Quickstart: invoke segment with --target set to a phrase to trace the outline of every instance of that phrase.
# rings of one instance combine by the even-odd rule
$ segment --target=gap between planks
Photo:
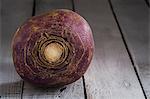
[[[146,5],[149,7],[150,7],[150,1],[149,0],[145,0]]]
[[[150,79],[150,67],[148,59],[149,47],[149,27],[149,9],[145,3],[145,1],[143,0],[138,0],[134,1],[128,0],[124,1],[118,0],[111,0],[115,13],[120,24],[120,26],[123,32],[124,36],[134,63],[134,67],[135,67],[139,75],[140,79],[142,85],[146,95],[148,99],[150,98],[150,88],[149,86],[150,82],[149,77]],[[138,13],[139,11],[140,13],[140,14]]]
[[[144,99],[144,96],[136,74],[132,65],[131,60],[130,60],[127,52],[123,42],[117,26],[111,11],[110,6],[107,1],[103,0],[100,1],[96,0],[93,2],[89,0],[84,0],[80,1],[78,0],[74,0],[75,2],[75,7],[76,11],[86,18],[89,22],[93,30],[94,35],[95,37],[96,51],[95,56],[92,63],[93,66],[89,69],[85,76],[85,81],[87,94],[87,98],[97,99],[101,98],[122,99],[127,99],[125,98],[134,99]],[[126,86],[119,85],[122,84]],[[130,90],[127,89],[129,88]]]
[[[113,6],[111,2],[111,0],[108,0],[110,7],[111,10],[117,25],[121,35],[121,37],[124,43],[126,49],[129,57],[131,61],[133,67],[138,79],[140,85],[144,95],[145,99],[147,99],[146,94],[144,90],[143,86],[141,82],[140,77],[138,73],[138,71],[135,66],[135,63],[134,62],[130,51],[125,38],[120,25],[119,24],[117,17],[114,10]]]

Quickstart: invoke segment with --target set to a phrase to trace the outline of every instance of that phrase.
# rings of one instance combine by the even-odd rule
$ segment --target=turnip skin
[[[16,70],[21,77],[25,80],[37,85],[42,86],[54,87],[66,85],[76,81],[77,80],[83,76],[87,69],[88,68],[93,56],[94,46],[94,42],[91,29],[86,20],[76,13],[70,10],[62,9],[56,9],[58,10],[53,10],[41,15],[33,17],[26,21],[16,32],[13,39],[12,43],[13,55],[13,59]],[[67,60],[63,61],[63,58],[61,59],[62,63],[58,65],[58,62],[51,64],[45,61],[41,61],[43,56],[43,54],[38,54],[42,52],[40,48],[42,46],[46,46],[46,42],[48,43],[53,40],[57,42],[57,41],[64,44],[65,47],[68,54],[65,55],[69,55],[64,58]]]

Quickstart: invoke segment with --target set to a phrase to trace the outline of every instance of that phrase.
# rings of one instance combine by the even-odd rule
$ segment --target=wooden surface
[[[100,98],[109,99],[144,99],[143,94],[141,90],[141,86],[139,85],[138,80],[135,74],[135,72],[132,65],[126,50],[119,31],[115,21],[112,14],[109,4],[106,0],[95,0],[94,2],[89,0],[90,1],[84,0],[77,0],[79,1],[75,1],[75,5],[76,11],[86,18],[89,22],[90,23],[93,30],[95,42],[96,47],[95,54],[93,61],[89,70],[85,75],[85,80],[87,92],[87,95],[88,99],[92,98],[93,99],[102,99]],[[88,9],[88,6],[92,6],[92,7]]]
[[[149,32],[148,34],[149,28],[149,12],[148,7],[145,3],[144,0],[136,0],[136,2],[134,2],[131,0],[124,0],[126,1],[118,0],[112,0],[112,3],[117,16],[118,21],[119,21],[122,32],[123,33],[130,51],[133,59],[134,64],[137,69],[139,73],[140,78],[145,91],[148,98],[150,98],[150,66],[148,58],[149,56],[148,52],[150,49],[148,48],[149,46]],[[135,13],[137,11],[141,13]],[[134,7],[133,5],[134,3]]]
[[[148,7],[144,0],[84,0],[34,0],[15,0],[2,0],[1,7],[2,6],[0,18],[0,46],[1,44],[0,51],[0,99],[150,99],[150,70],[149,66],[148,41],[149,38],[148,33]],[[72,84],[65,86],[61,88],[52,89],[48,88],[44,89],[34,87],[28,83],[21,80],[21,79],[16,72],[12,63],[11,50],[10,46],[12,37],[17,28],[28,18],[34,15],[38,15],[52,9],[56,9],[58,8],[63,8],[70,9],[75,11],[84,17],[89,23],[92,29],[95,42],[95,50],[94,57],[90,65],[90,67],[83,78]]]
[[[17,74],[14,68],[14,66],[12,62],[11,51],[11,41],[12,37],[18,26],[22,24],[27,18],[31,17],[32,13],[32,9],[33,1],[31,0],[3,0],[1,1],[2,9],[1,17],[2,19],[2,23],[1,29],[2,27],[1,40],[1,48],[2,52],[0,66],[0,95],[2,99],[20,99],[22,91],[22,83],[21,79]]]

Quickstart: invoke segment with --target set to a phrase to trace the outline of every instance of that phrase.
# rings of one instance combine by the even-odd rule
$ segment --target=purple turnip
[[[82,17],[76,13],[72,11],[63,9],[57,9],[38,16],[35,16],[26,21],[16,32],[13,39],[12,43],[13,55],[13,59],[15,67],[17,72],[21,77],[23,79],[36,85],[43,86],[53,87],[66,85],[76,81],[77,80],[83,76],[89,66],[90,63],[93,55],[94,46],[94,42],[91,29],[86,20]]]

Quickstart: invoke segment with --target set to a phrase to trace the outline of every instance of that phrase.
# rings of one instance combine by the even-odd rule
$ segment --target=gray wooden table
[[[0,11],[1,15],[0,20],[0,99],[150,99],[150,69],[149,58],[150,54],[149,52],[150,48],[149,39],[149,21],[150,23],[149,14],[149,4],[148,0],[0,0]],[[26,20],[31,17],[43,13],[52,9],[57,9],[60,8],[64,8],[72,10],[78,13],[84,17],[89,23],[92,29],[95,42],[95,50],[94,57],[86,74],[79,80],[71,84],[58,89],[51,89],[49,88],[45,89],[37,88],[24,81],[20,78],[16,72],[12,61],[11,50],[11,43],[12,37],[17,28]]]

